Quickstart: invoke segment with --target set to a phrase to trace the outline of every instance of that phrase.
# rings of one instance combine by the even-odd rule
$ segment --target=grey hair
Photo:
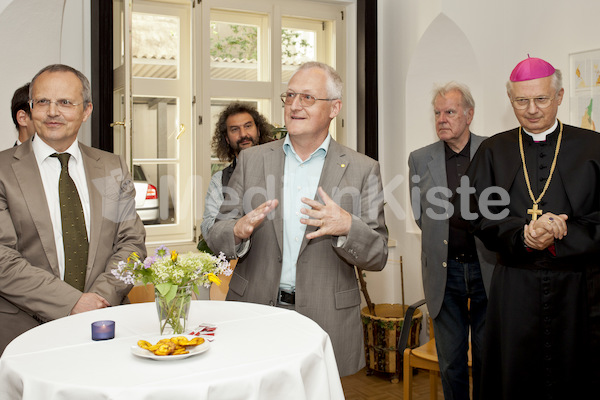
[[[562,73],[559,69],[555,69],[555,71],[551,76],[551,86],[555,89],[555,93],[558,93],[563,87]],[[507,91],[510,97],[511,95],[512,98],[512,86],[513,82],[509,80],[506,84]]]
[[[462,96],[462,105],[464,109],[465,115],[469,109],[475,109],[475,102],[469,88],[465,85],[455,81],[451,81],[443,85],[438,85],[434,87],[432,101],[432,105],[435,106],[435,99],[439,96],[445,97],[447,93],[454,91],[458,91]]]
[[[342,93],[343,83],[341,78],[337,71],[332,67],[324,63],[315,61],[311,61],[303,64],[294,72],[294,76],[299,71],[313,68],[317,68],[322,70],[326,72],[328,78],[326,86],[327,94],[329,99],[342,99]]]
[[[29,89],[29,98],[32,99],[33,87],[35,82],[38,77],[42,74],[46,72],[70,72],[76,75],[82,84],[82,88],[83,108],[87,108],[88,104],[92,103],[91,87],[88,79],[79,71],[67,65],[61,64],[53,64],[45,67],[38,72],[34,77],[31,82]]]

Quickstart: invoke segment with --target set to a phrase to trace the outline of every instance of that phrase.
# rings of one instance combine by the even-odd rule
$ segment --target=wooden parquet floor
[[[354,375],[348,376],[341,379],[346,400],[392,400],[403,399],[403,384],[402,380],[396,384],[391,383],[389,379],[391,375],[375,372],[372,376],[367,376],[365,368]],[[420,371],[413,377],[413,400],[426,400],[430,399],[429,386],[429,374],[425,371]],[[438,399],[444,400],[441,383],[438,376]]]

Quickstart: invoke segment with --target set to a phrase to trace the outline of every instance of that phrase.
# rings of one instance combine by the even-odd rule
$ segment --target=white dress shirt
[[[36,135],[33,140],[32,145],[40,173],[52,222],[54,236],[61,279],[64,279],[65,265],[65,258],[62,233],[62,223],[60,207],[59,190],[58,184],[61,170],[61,165],[58,158],[49,156],[57,152]],[[72,145],[64,152],[71,154],[68,167],[69,173],[77,188],[83,209],[88,239],[89,242],[90,232],[90,206],[89,195],[84,166],[77,138]]]

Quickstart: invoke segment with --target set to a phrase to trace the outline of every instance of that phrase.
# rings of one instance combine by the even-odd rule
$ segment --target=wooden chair
[[[230,279],[231,281],[231,276],[219,275],[219,279],[221,279],[221,283],[220,287],[215,284],[211,285],[209,293],[210,300],[217,300],[221,301],[225,300],[228,291],[229,285]],[[236,260],[230,260],[230,266],[233,271],[237,262],[237,258]]]
[[[148,284],[149,285],[134,286],[129,293],[128,296],[131,303],[135,303],[154,302],[155,300],[155,296],[154,285]]]
[[[436,348],[433,326],[431,318],[429,318],[430,336],[430,340],[423,345],[413,349],[407,347],[408,336],[413,314],[416,309],[426,303],[425,299],[411,305],[407,310],[404,320],[410,322],[403,325],[398,345],[399,351],[403,353],[403,395],[405,400],[412,400],[413,374],[413,369],[417,368],[429,371],[430,389],[430,400],[436,400],[438,391],[437,383],[440,369]],[[468,358],[469,371],[471,368],[472,364],[471,349],[469,345]]]

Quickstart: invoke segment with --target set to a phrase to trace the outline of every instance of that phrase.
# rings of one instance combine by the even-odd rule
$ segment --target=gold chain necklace
[[[537,220],[538,216],[542,216],[542,210],[538,208],[538,204],[545,194],[549,186],[555,169],[560,148],[563,130],[563,126],[559,119],[560,129],[555,151],[555,153],[548,179],[541,193],[536,200],[532,191],[528,174],[523,146],[522,131],[522,126],[519,127],[519,148],[523,167],[524,175],[530,198],[533,202],[532,208],[527,210],[527,213],[532,215],[532,220]]]

